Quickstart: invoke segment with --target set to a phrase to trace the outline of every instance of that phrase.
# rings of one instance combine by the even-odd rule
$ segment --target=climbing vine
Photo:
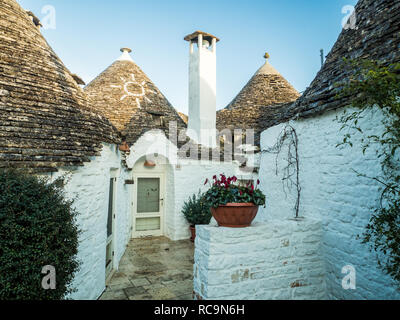
[[[275,172],[278,177],[279,171],[278,160],[279,156],[282,152],[284,146],[287,145],[287,160],[286,158],[287,163],[283,169],[283,176],[282,178],[283,188],[286,195],[288,191],[291,191],[294,187],[296,190],[296,200],[294,208],[295,216],[297,218],[299,217],[299,213],[301,193],[301,189],[299,175],[299,171],[298,136],[296,131],[290,124],[286,124],[286,125],[283,129],[279,135],[276,143],[271,147],[265,150],[261,150],[264,153],[276,154],[275,161]]]
[[[353,74],[347,82],[339,84],[340,88],[338,99],[350,99],[350,106],[354,108],[352,112],[345,111],[337,120],[342,124],[341,130],[346,130],[343,140],[338,146],[345,145],[354,146],[354,133],[358,132],[361,136],[361,147],[364,155],[369,148],[375,152],[376,157],[380,162],[382,173],[378,176],[371,176],[367,173],[356,172],[359,176],[376,181],[381,185],[381,191],[379,204],[375,209],[362,237],[363,243],[368,243],[372,251],[377,253],[379,266],[388,274],[400,284],[400,163],[399,159],[400,135],[400,63],[385,65],[376,61],[364,60],[345,60],[346,67]],[[378,107],[383,112],[382,122],[384,129],[381,134],[367,134],[361,124],[363,119]]]

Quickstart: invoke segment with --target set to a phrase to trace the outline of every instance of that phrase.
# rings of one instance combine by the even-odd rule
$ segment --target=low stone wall
[[[291,220],[287,219],[253,223],[252,227],[242,229],[224,228],[213,226],[198,226],[195,248],[194,283],[195,298],[206,300],[237,300],[308,299],[326,299],[325,275],[321,252],[322,238],[322,227],[321,222],[313,219]]]

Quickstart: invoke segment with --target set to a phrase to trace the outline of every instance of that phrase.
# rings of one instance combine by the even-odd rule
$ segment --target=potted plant
[[[191,239],[193,243],[196,236],[196,230],[195,225],[206,225],[210,223],[212,217],[209,204],[204,198],[200,191],[197,195],[195,194],[191,197],[185,202],[183,207],[182,212],[188,222],[190,226],[190,230],[192,235]]]
[[[256,216],[258,212],[259,206],[265,206],[266,198],[262,191],[258,187],[261,181],[257,180],[256,187],[253,182],[250,182],[245,185],[236,183],[238,180],[235,176],[227,178],[225,175],[221,174],[219,180],[217,176],[213,176],[213,182],[209,190],[203,195],[209,205],[213,216],[221,227],[240,228],[249,227]],[[205,183],[205,184],[209,183],[208,178]]]

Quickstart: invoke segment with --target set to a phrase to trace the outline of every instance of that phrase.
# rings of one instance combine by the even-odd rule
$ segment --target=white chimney
[[[220,40],[211,34],[198,31],[184,38],[190,42],[189,83],[189,111],[188,136],[200,144],[209,147],[216,147],[216,43]]]

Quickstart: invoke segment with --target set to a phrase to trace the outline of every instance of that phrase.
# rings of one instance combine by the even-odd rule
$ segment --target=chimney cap
[[[131,49],[127,47],[124,47],[119,50],[124,53],[125,52],[130,53],[133,51]]]
[[[205,32],[199,31],[195,31],[195,32],[191,34],[186,36],[184,39],[185,41],[194,42],[198,40],[199,35],[203,35],[203,39],[209,41],[211,44],[212,40],[212,39],[216,39],[217,43],[218,41],[219,43],[220,39],[213,35]]]

